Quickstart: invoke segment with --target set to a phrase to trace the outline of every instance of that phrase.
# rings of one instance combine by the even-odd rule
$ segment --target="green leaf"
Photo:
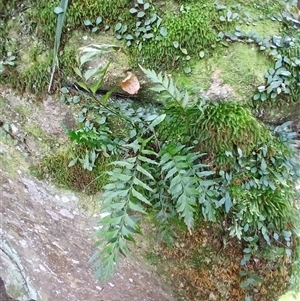
[[[137,165],[137,171],[138,171],[143,174],[147,177],[151,179],[152,180],[154,180],[153,176],[145,169],[140,165]]]
[[[166,180],[171,177],[173,177],[173,175],[177,172],[177,168],[175,167],[174,167],[170,169],[165,177],[165,181]]]
[[[261,159],[261,163],[260,167],[262,171],[265,171],[267,167],[265,160],[263,158]]]
[[[188,54],[188,53],[186,48],[180,48],[181,52],[186,55]]]
[[[280,69],[278,68],[282,67],[282,58],[281,58],[277,60],[275,64],[275,69]]]
[[[182,103],[182,107],[185,108],[186,108],[189,102],[189,93],[186,91],[184,95],[184,97]]]
[[[85,26],[89,26],[93,25],[91,21],[89,20],[85,20],[84,23]]]
[[[132,8],[128,11],[132,14],[134,14],[138,12],[139,11],[135,8]]]
[[[254,95],[253,100],[257,100],[261,98],[259,97],[262,96],[258,93]]]
[[[215,174],[215,172],[213,171],[204,171],[200,172],[197,172],[197,176],[200,178],[207,177]]]
[[[115,26],[115,31],[119,31],[122,27],[122,24],[121,23],[117,23]]]
[[[123,167],[127,167],[125,168],[130,170],[133,169],[134,165],[132,162],[128,162],[128,160],[124,161],[115,161],[109,164],[112,165]]]
[[[160,27],[160,34],[164,37],[166,37],[168,33],[167,34],[167,29],[164,27]]]
[[[139,212],[145,214],[146,214],[146,212],[142,206],[138,203],[135,203],[130,201],[128,205],[130,210],[137,212]]]
[[[287,70],[283,70],[279,72],[280,75],[287,76],[287,77],[291,76],[291,72]]]
[[[145,183],[140,180],[139,179],[135,177],[133,181],[133,184],[137,185],[151,192],[155,191]]]
[[[242,150],[238,147],[237,149],[239,156],[239,158],[242,158],[243,156]]]
[[[151,150],[142,149],[141,153],[145,155],[149,155],[157,157],[157,153]]]
[[[127,214],[125,214],[123,218],[124,218],[124,223],[133,229],[135,229],[137,226],[134,220]]]
[[[151,164],[157,165],[159,164],[155,161],[147,157],[140,155],[138,155],[138,159],[143,162]]]
[[[100,16],[98,17],[97,17],[96,21],[96,25],[98,25],[102,22],[102,18]]]
[[[292,254],[292,250],[288,248],[286,248],[285,251],[286,254],[289,258]]]
[[[84,76],[82,74],[78,67],[76,67],[74,68],[73,69],[77,75],[81,78]]]
[[[152,33],[146,33],[148,34],[144,34],[143,37],[143,38],[148,39],[155,37],[154,36],[154,34]]]
[[[154,128],[162,122],[163,122],[166,117],[166,114],[162,114],[160,115],[154,119],[148,127],[148,129],[152,129]]]
[[[185,73],[188,74],[192,72],[190,71],[192,71],[190,67],[185,67],[184,70]]]
[[[137,17],[139,18],[143,18],[145,16],[145,12],[144,11],[140,11],[139,13],[138,11]]]
[[[125,39],[128,40],[132,40],[135,38],[131,35],[129,34],[125,36]]]
[[[116,191],[105,190],[103,194],[103,198],[106,203],[113,201],[116,199],[119,200],[128,196],[129,190],[130,189],[120,189]],[[126,205],[123,203],[119,203],[117,204],[122,204],[122,208]],[[110,204],[111,208],[113,205],[114,204]]]
[[[232,206],[232,202],[230,197],[226,197],[225,200],[225,210],[227,214],[230,210]]]
[[[133,188],[131,190],[132,195],[138,199],[139,200],[146,204],[151,206],[151,202],[150,204],[149,200],[147,200],[145,196],[144,196]]]
[[[75,165],[78,161],[78,157],[77,157],[71,161],[68,165],[68,167],[71,167]]]
[[[294,231],[295,235],[298,237],[300,237],[300,228],[295,228]]]
[[[63,87],[60,89],[61,93],[65,94],[69,92],[69,90],[65,87]]]
[[[132,176],[133,175],[129,175],[120,173],[115,175],[117,179],[121,180],[119,181],[127,182],[131,180]]]
[[[287,231],[283,230],[282,233],[282,234],[285,239],[285,240],[289,240],[291,236],[292,232],[291,234],[291,231]]]

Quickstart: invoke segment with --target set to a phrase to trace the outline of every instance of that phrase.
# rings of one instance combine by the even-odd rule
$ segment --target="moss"
[[[174,73],[174,76],[178,78],[178,83],[187,86],[199,86],[207,90],[211,84],[212,73],[217,69],[221,70],[220,75],[223,80],[223,84],[228,84],[233,88],[237,95],[237,100],[249,101],[252,97],[257,86],[264,82],[264,76],[266,72],[273,64],[267,57],[254,46],[240,43],[232,44],[227,48],[223,48],[219,50],[210,57],[205,57],[201,60],[193,59],[192,64],[192,73],[189,75],[185,75],[183,71],[178,71]]]
[[[48,84],[50,77],[50,70],[52,63],[52,56],[50,53],[46,53],[40,56],[37,61],[34,62],[21,72],[20,76],[21,82],[19,89],[29,91],[27,92],[32,92],[36,94],[44,93]]]
[[[24,105],[17,105],[14,107],[14,111],[18,113],[18,121],[22,123],[23,125],[29,119],[33,112],[33,110],[29,103],[24,103]]]
[[[249,156],[254,149],[258,148],[260,144],[268,141],[269,137],[269,132],[262,123],[259,123],[249,110],[234,102],[221,102],[219,103],[213,103],[204,110],[203,115],[197,120],[191,120],[187,123],[190,124],[189,131],[189,137],[192,137],[198,141],[198,148],[201,152],[214,153],[218,156],[216,159],[220,165],[220,163],[230,161],[230,156],[224,155],[228,151],[235,155],[238,147],[243,151],[243,156]]]
[[[89,20],[93,23],[99,15],[103,20],[103,24],[112,26],[119,20],[121,21],[130,18],[129,8],[130,8],[128,1],[124,0],[111,1],[103,0],[84,1],[78,0],[74,0],[69,3],[64,28],[64,33],[80,28],[85,28],[84,21]],[[37,31],[39,36],[49,45],[53,45],[55,35],[56,23],[56,16],[53,12],[53,8],[57,6],[57,1],[52,0],[44,2],[41,1],[37,7],[32,13],[32,19],[37,25]]]
[[[5,98],[4,98],[0,96],[0,109],[2,109],[6,106],[6,102]]]
[[[17,171],[19,170],[23,171],[27,171],[29,167],[29,166],[25,159],[25,153],[18,152],[15,148],[16,148],[14,141],[9,137],[2,132],[1,127],[0,129],[0,146],[4,151],[0,153],[0,169],[8,173],[12,178],[16,178],[18,175]]]
[[[278,35],[280,31],[282,26],[279,22],[275,22],[267,19],[263,20],[261,20],[250,23],[248,25],[244,23],[240,25],[242,31],[246,33],[247,34],[251,32],[256,32],[259,36],[263,38],[268,36],[271,37],[274,35]]]
[[[83,168],[82,164],[78,163],[70,167],[68,166],[71,161],[77,154],[68,146],[53,155],[42,158],[39,164],[31,167],[31,173],[40,179],[51,178],[57,185],[77,191],[83,191],[90,194],[93,194],[101,190],[106,183],[107,179],[106,172],[109,159],[100,156],[96,161],[95,166],[91,172]]]
[[[218,66],[219,66],[222,71],[222,75],[225,83],[227,83],[231,85],[235,88],[236,92],[244,98],[252,95],[255,88],[264,80],[264,76],[268,68],[272,66],[272,62],[267,59],[264,54],[260,53],[259,52],[256,47],[243,44],[234,44],[224,52],[224,55]]]
[[[162,69],[169,69],[175,66],[184,64],[188,57],[197,54],[204,49],[210,53],[217,44],[217,34],[220,29],[230,28],[235,24],[223,23],[219,21],[219,15],[215,8],[214,1],[201,1],[196,3],[192,3],[187,6],[183,6],[175,12],[170,12],[164,15],[161,26],[166,27],[167,33],[166,37],[161,37],[157,29],[153,29],[153,33],[155,37],[144,41],[140,39],[138,44],[129,48],[130,52],[136,64],[138,62],[146,66],[156,67]]]

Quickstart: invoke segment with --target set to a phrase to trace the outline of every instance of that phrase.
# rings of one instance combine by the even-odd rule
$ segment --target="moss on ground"
[[[223,48],[211,57],[193,61],[193,67],[190,75],[186,75],[183,71],[179,72],[175,72],[174,76],[178,78],[178,83],[187,86],[196,86],[201,87],[206,90],[210,87],[212,75],[216,69],[221,69],[220,76],[223,80],[223,84],[228,84],[233,88],[237,95],[237,100],[248,101],[253,98],[252,97],[256,88],[264,82],[264,76],[267,70],[274,64],[266,57],[264,53],[259,51],[256,46],[239,43],[230,44],[228,48]]]
[[[40,179],[52,179],[58,186],[70,189],[75,191],[84,192],[90,194],[94,194],[101,191],[102,187],[106,184],[107,178],[106,172],[109,159],[100,156],[95,162],[95,166],[92,171],[85,170],[80,162],[70,167],[68,165],[77,154],[70,146],[61,150],[55,154],[43,157],[37,165],[31,167],[31,173]]]

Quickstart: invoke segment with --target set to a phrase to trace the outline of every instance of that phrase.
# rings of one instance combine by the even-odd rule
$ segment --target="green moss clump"
[[[103,20],[103,24],[113,26],[117,20],[123,21],[130,15],[129,11],[128,0],[122,0],[111,1],[103,0],[99,0],[87,1],[75,0],[70,2],[69,3],[66,18],[63,30],[64,34],[79,28],[85,28],[84,21],[89,20],[93,23],[99,15]],[[54,0],[48,1],[40,1],[36,9],[32,11],[32,22],[37,24],[37,34],[48,44],[52,46],[54,42],[57,16],[54,12],[54,8],[59,4]]]
[[[100,191],[106,183],[107,179],[106,171],[109,159],[100,156],[96,161],[95,166],[92,171],[85,170],[80,162],[70,167],[68,166],[72,159],[73,151],[69,149],[67,150],[62,150],[58,153],[54,155],[44,157],[39,164],[31,167],[31,173],[39,179],[51,178],[57,185],[77,191],[81,192],[83,191],[90,194],[93,194]]]
[[[50,59],[44,62],[36,62],[34,63],[29,67],[22,71],[20,75],[21,79],[20,87],[16,87],[20,90],[30,92],[38,94],[45,92],[45,90],[49,81],[50,75],[51,61]]]
[[[213,20],[210,15],[213,11],[213,7],[209,5],[206,7],[202,7],[199,3],[184,13],[172,13],[165,16],[162,25],[166,28],[168,33],[165,38],[153,39],[143,42],[141,50],[137,52],[137,46],[132,48],[132,54],[136,50],[137,58],[136,56],[137,61],[142,62],[144,66],[148,66],[153,65],[168,68],[185,54],[195,54],[197,50],[199,51],[216,42],[216,33],[209,24]]]
[[[189,134],[191,136],[198,140],[198,147],[204,152],[219,154],[221,152],[228,151],[226,152],[236,153],[238,147],[247,157],[260,143],[268,141],[269,137],[268,131],[263,124],[259,122],[252,114],[251,111],[239,104],[234,102],[220,102],[210,104],[204,111],[202,115],[196,121],[191,120],[187,123],[194,125],[190,127],[190,131],[195,130]]]
[[[141,45],[136,45],[131,47],[130,51],[136,62],[142,63],[144,66],[148,66],[169,69],[175,66],[184,64],[192,57],[198,57],[201,50],[207,53],[214,52],[219,40],[218,35],[219,30],[228,30],[234,28],[235,22],[221,22],[219,13],[216,9],[213,1],[197,1],[197,3],[192,3],[182,6],[175,12],[168,13],[163,16],[161,27],[165,27],[167,31],[167,36],[161,37],[158,33],[154,38],[143,41]]]

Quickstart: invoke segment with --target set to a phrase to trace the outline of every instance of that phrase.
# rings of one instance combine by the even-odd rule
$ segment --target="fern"
[[[172,78],[167,75],[168,74],[163,75],[161,71],[158,75],[155,71],[151,70],[145,69],[140,66],[140,67],[145,74],[151,81],[152,83],[157,84],[150,89],[154,91],[159,93],[163,92],[167,92],[166,94],[161,96],[160,99],[166,101],[166,103],[170,102],[176,102],[180,104],[182,108],[186,108],[189,103],[190,97],[189,93],[186,91],[180,91],[175,84]]]
[[[189,229],[192,229],[194,225],[194,216],[195,208],[197,203],[196,200],[200,193],[196,190],[198,179],[196,175],[197,166],[195,162],[200,156],[191,152],[183,145],[176,146],[167,144],[163,148],[160,153],[160,167],[167,186],[169,187],[168,191],[175,206],[177,213],[183,218],[185,223]]]
[[[291,200],[295,197],[294,183],[299,179],[299,167],[295,162],[295,156],[291,148],[290,136],[281,135],[279,129],[274,135],[262,124],[255,119],[249,110],[234,102],[209,103],[200,95],[193,95],[189,92],[178,88],[169,76],[149,70],[142,69],[154,85],[151,90],[158,92],[158,99],[164,105],[150,110],[143,108],[135,109],[115,103],[107,104],[107,99],[93,104],[95,114],[101,114],[97,127],[86,130],[73,132],[74,141],[84,144],[89,152],[103,147],[107,155],[117,154],[119,159],[111,163],[112,170],[108,172],[109,180],[105,186],[101,201],[101,212],[106,216],[99,221],[99,229],[96,233],[98,250],[93,257],[97,278],[106,279],[112,275],[121,255],[127,256],[130,252],[130,245],[135,242],[136,235],[141,234],[140,219],[146,214],[154,211],[161,235],[170,244],[174,235],[174,221],[182,220],[190,232],[200,220],[216,222],[225,226],[229,234],[244,241],[250,251],[244,256],[243,263],[250,259],[250,252],[260,249],[257,243],[261,237],[269,244],[277,240],[287,246],[287,254],[291,252],[291,233],[290,229],[297,230],[298,216]],[[112,48],[109,44],[105,49],[92,47],[81,59],[80,64],[84,64],[100,52],[108,51]],[[85,79],[93,74],[104,75],[98,69],[82,75]],[[93,94],[100,81],[87,89]],[[282,230],[283,235],[276,234]],[[92,161],[88,165],[93,167]]]
[[[97,259],[95,265],[97,273],[96,276],[105,279],[111,276],[114,271],[115,263],[119,262],[119,253],[125,256],[129,253],[129,249],[128,242],[134,242],[133,234],[141,234],[138,222],[140,218],[139,214],[145,214],[145,206],[151,206],[151,198],[147,196],[155,193],[155,182],[154,178],[148,171],[151,165],[157,165],[156,161],[144,156],[148,154],[155,156],[155,152],[146,148],[148,142],[152,140],[153,136],[145,140],[139,139],[128,145],[123,145],[131,148],[134,154],[130,157],[119,161],[115,161],[110,164],[114,166],[113,170],[108,172],[109,176],[109,184],[105,185],[101,203],[102,207],[101,213],[106,215],[100,222],[101,228],[96,233],[98,239],[97,245],[101,250],[94,255],[93,260]]]

